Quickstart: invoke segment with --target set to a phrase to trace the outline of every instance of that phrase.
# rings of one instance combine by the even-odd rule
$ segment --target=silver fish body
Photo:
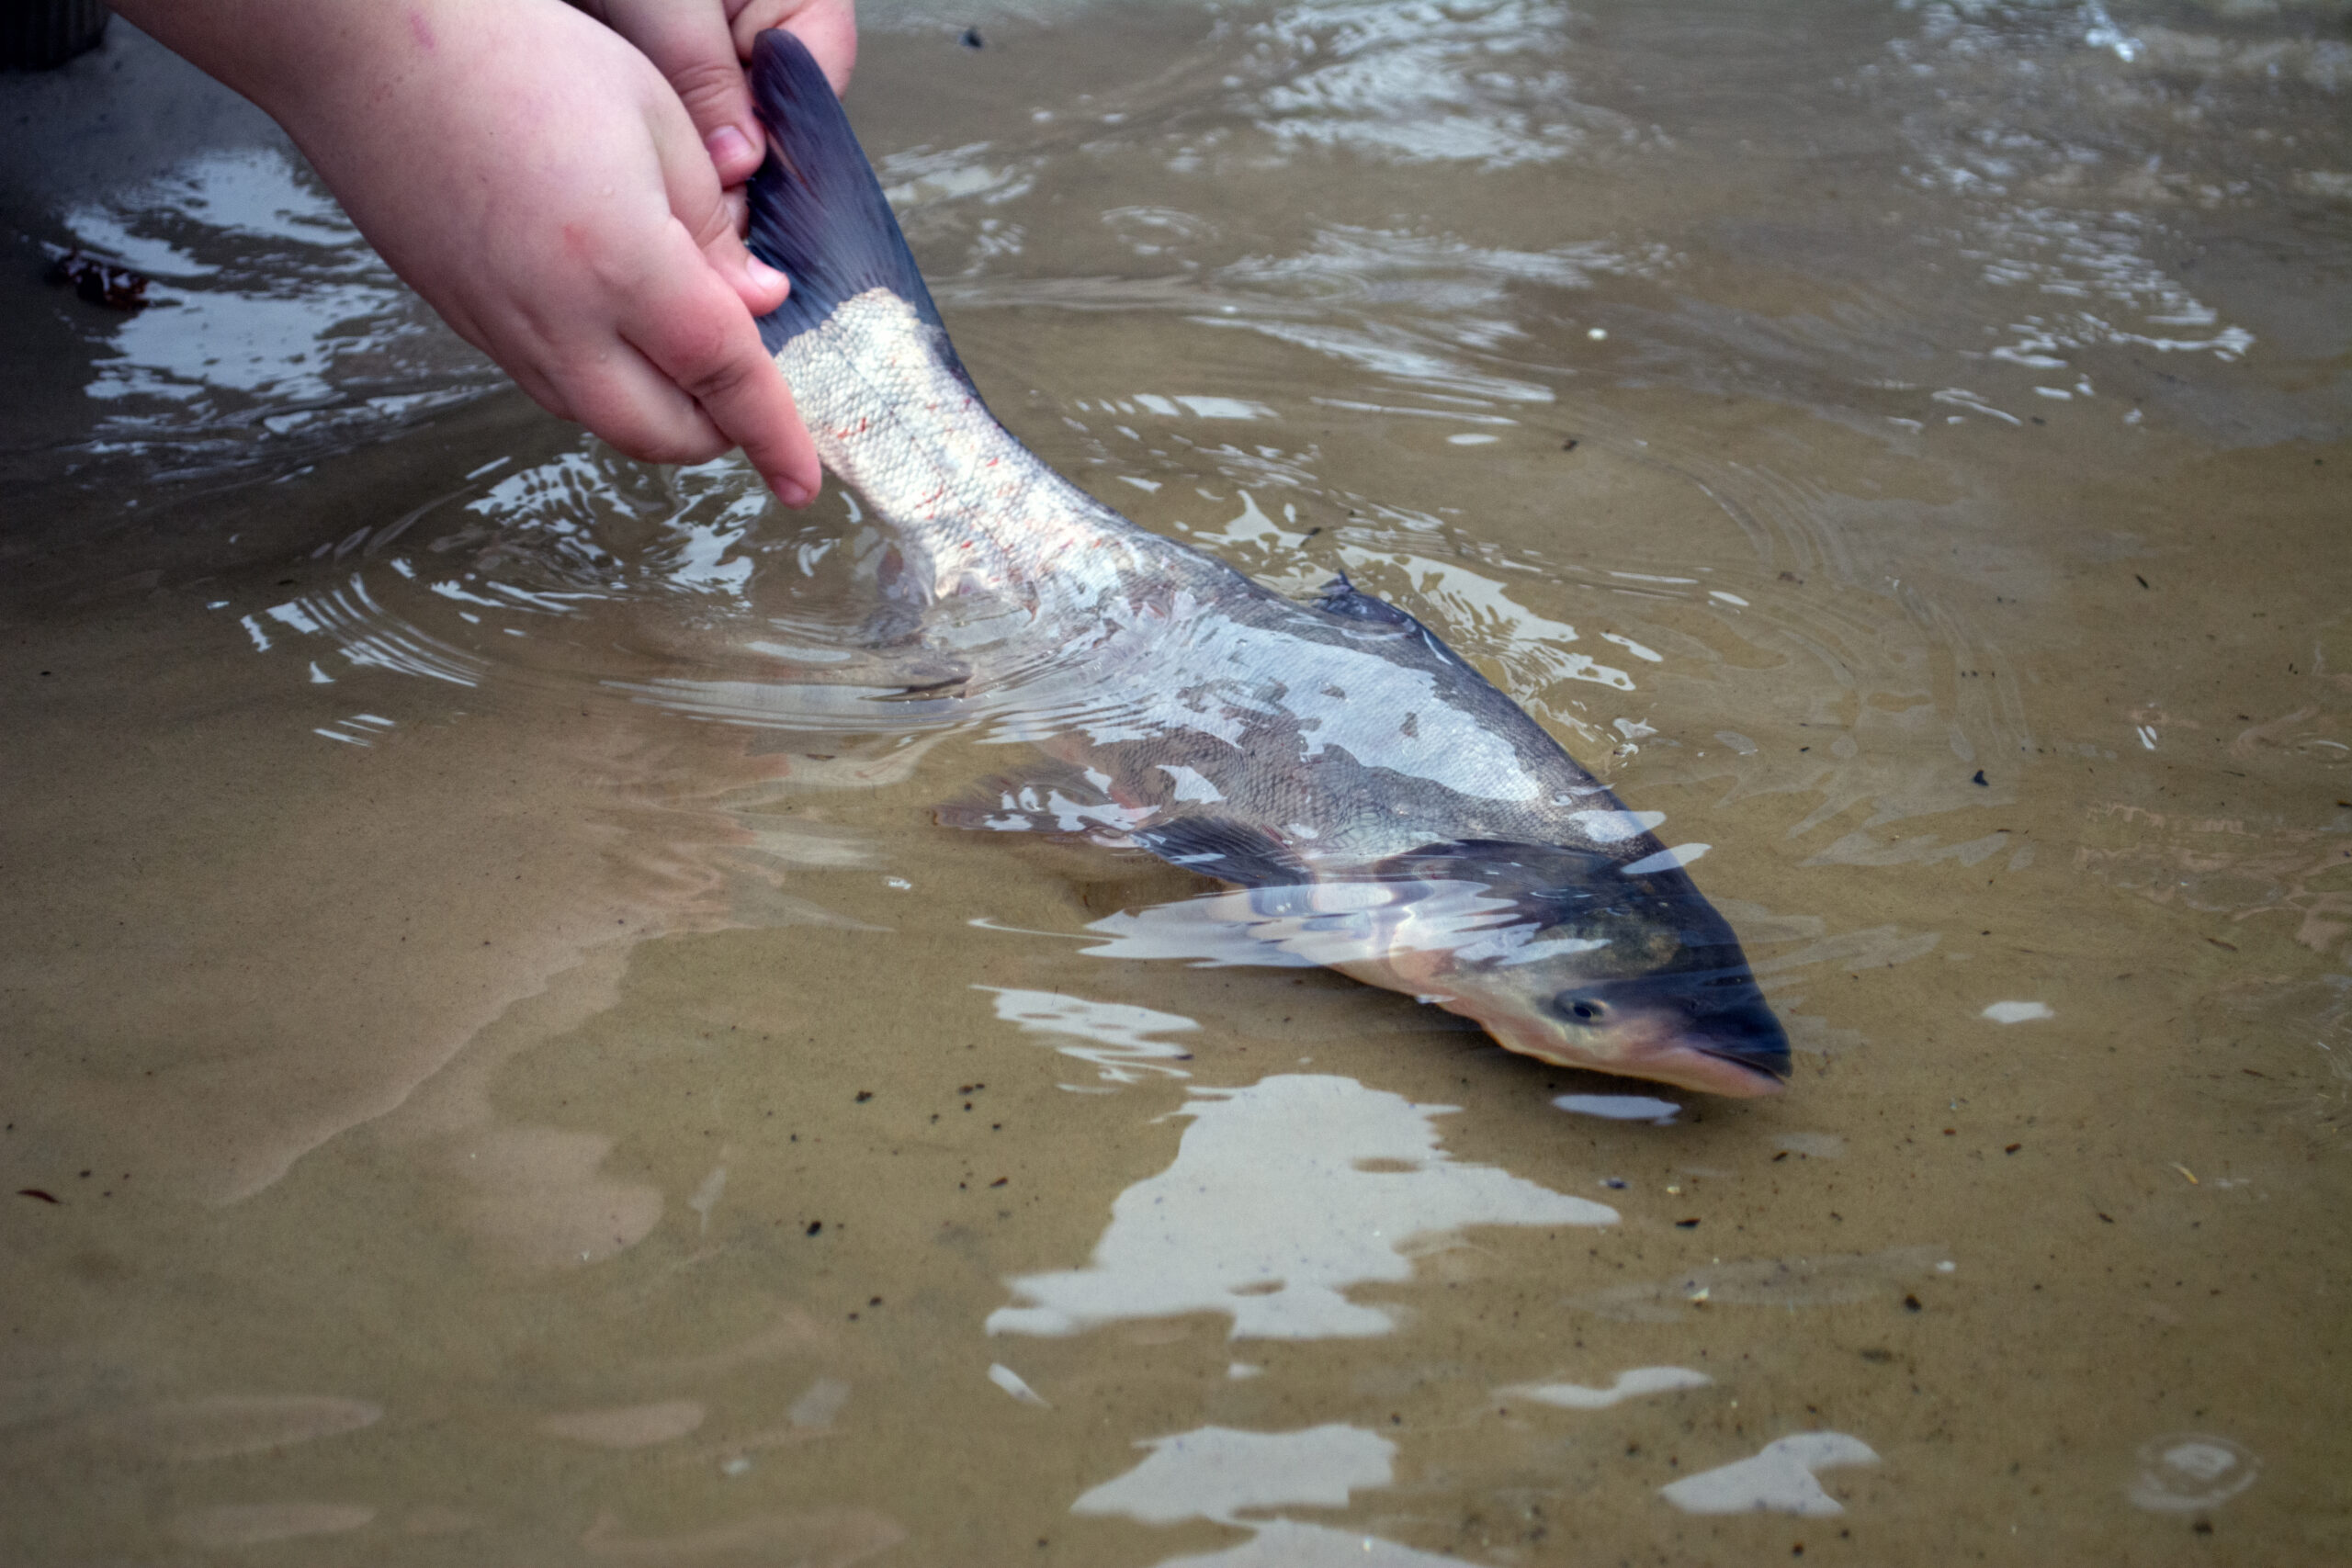
[[[1057,762],[1051,778],[944,817],[964,826],[1086,831],[1247,889],[1260,912],[1324,928],[1319,962],[1476,1020],[1503,1045],[1546,1060],[1738,1096],[1772,1092],[1788,1074],[1788,1045],[1730,929],[1657,840],[1526,714],[1410,616],[1336,580],[1306,604],[1276,594],[1201,552],[1138,528],[1048,468],[990,416],[961,367],[830,93],[797,46],[763,34],[753,73],[773,155],[753,188],[754,245],[794,277],[800,305],[763,323],[827,467],[862,497],[896,541],[891,592],[919,606],[1005,605],[1019,632],[963,649],[969,691],[1018,690],[992,709],[998,739],[1028,741]],[[808,249],[811,218],[890,229],[848,263]]]

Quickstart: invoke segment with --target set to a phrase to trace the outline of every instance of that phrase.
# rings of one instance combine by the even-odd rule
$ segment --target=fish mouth
[[[1701,1044],[1682,1045],[1641,1066],[1640,1075],[1678,1086],[1728,1098],[1762,1098],[1785,1091],[1785,1077],[1740,1055]]]
[[[1713,993],[1713,1005],[1694,1008],[1678,1024],[1668,1022],[1652,1036],[1635,1071],[1649,1073],[1654,1066],[1661,1079],[1728,1098],[1760,1098],[1783,1091],[1793,1066],[1785,1032],[1756,991],[1752,981],[1733,988],[1720,980],[1701,988],[1702,993]]]
[[[1632,1055],[1606,1059],[1584,1056],[1546,1043],[1531,1042],[1524,1034],[1499,1030],[1488,1023],[1488,1032],[1507,1048],[1561,1066],[1657,1082],[1679,1089],[1727,1098],[1758,1099],[1783,1092],[1787,1085],[1781,1077],[1743,1056],[1684,1040],[1650,1047]]]
[[[1786,1044],[1775,1025],[1762,1041],[1721,1038],[1655,1019],[1623,1032],[1611,1053],[1600,1055],[1579,1051],[1537,1020],[1512,1010],[1493,1008],[1469,997],[1442,994],[1433,999],[1447,1010],[1476,1021],[1504,1048],[1559,1066],[1664,1083],[1669,1086],[1729,1098],[1758,1099],[1784,1091],[1788,1063]]]

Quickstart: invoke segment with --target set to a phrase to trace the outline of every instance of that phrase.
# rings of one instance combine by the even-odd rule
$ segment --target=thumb
[[[782,305],[790,289],[786,276],[752,254],[735,231],[731,206],[722,203],[720,210],[725,217],[717,235],[703,245],[704,253],[713,268],[728,281],[754,318],[765,316]]]

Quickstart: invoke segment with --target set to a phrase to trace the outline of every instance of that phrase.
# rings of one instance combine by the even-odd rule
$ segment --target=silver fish
[[[750,191],[752,248],[792,278],[791,297],[760,326],[831,470],[861,496],[896,539],[888,590],[941,626],[970,621],[977,604],[1018,632],[992,642],[933,636],[957,663],[946,689],[967,699],[1019,687],[989,739],[1027,740],[1058,762],[1054,776],[1004,786],[991,802],[943,814],[964,826],[1087,832],[1238,886],[1291,951],[1476,1021],[1503,1046],[1548,1061],[1733,1096],[1773,1093],[1789,1075],[1788,1045],[1732,931],[1652,834],[1521,710],[1408,615],[1336,579],[1305,604],[1268,591],[1212,558],[1135,526],[1046,466],[989,414],[959,361],[873,175],[820,72],[790,35],[768,31],[756,42],[752,79],[770,152]]]

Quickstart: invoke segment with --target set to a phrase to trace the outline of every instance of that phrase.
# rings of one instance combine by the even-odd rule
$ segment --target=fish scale
[[[953,826],[1085,833],[1243,888],[1269,939],[1357,977],[1473,1017],[1506,1047],[1551,1061],[1742,1096],[1773,1091],[1788,1073],[1788,1048],[1733,932],[1656,838],[1532,718],[1408,615],[1336,579],[1306,604],[1272,592],[1209,556],[1137,527],[1047,467],[989,414],[961,363],[838,102],[797,39],[769,31],[755,44],[752,82],[771,154],[750,188],[752,248],[794,280],[791,294],[760,326],[831,472],[860,494],[894,539],[885,591],[919,610],[976,601],[1012,607],[1019,631],[948,651],[967,669],[963,701],[987,696],[992,740],[1032,744],[1059,769],[941,814]]]

